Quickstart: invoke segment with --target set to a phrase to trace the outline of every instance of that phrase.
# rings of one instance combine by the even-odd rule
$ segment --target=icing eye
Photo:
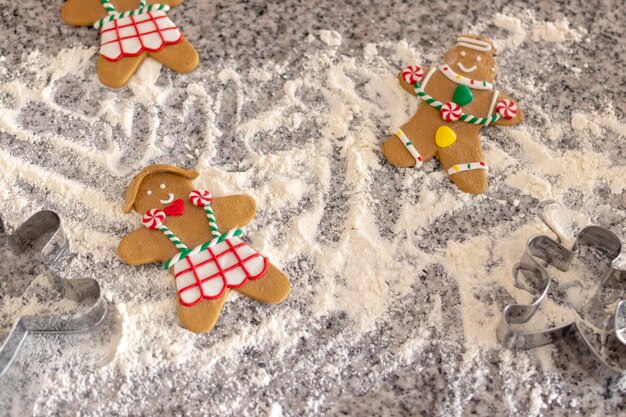
[[[152,191],[151,190],[147,190],[146,194],[147,192],[147,195],[151,195],[152,193]]]
[[[161,184],[160,185],[160,189],[165,189],[166,187],[167,186],[163,183]]]
[[[476,61],[480,62],[482,59],[480,56],[477,56],[476,59]]]
[[[460,54],[462,57],[466,56],[466,52],[465,51],[461,51]]]

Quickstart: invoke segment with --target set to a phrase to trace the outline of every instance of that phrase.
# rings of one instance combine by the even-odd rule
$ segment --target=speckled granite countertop
[[[0,380],[0,415],[266,415],[270,416],[351,415],[402,416],[427,415],[619,415],[626,412],[625,392],[600,387],[568,353],[566,342],[526,352],[507,351],[494,340],[499,315],[506,304],[532,300],[513,285],[510,272],[528,236],[544,230],[533,212],[538,200],[555,197],[626,238],[625,135],[626,87],[622,70],[626,49],[623,2],[530,2],[478,1],[473,3],[390,1],[186,1],[169,13],[200,53],[200,67],[190,75],[178,75],[147,61],[128,87],[115,91],[102,87],[95,76],[98,36],[93,28],[72,28],[59,21],[60,0],[5,2],[0,9],[0,197],[4,222],[11,228],[42,207],[59,211],[73,245],[64,273],[69,279],[88,275],[99,279],[114,312],[97,331],[80,336],[30,337],[10,373]],[[122,197],[130,175],[148,163],[170,163],[201,170],[200,184],[218,194],[245,192],[255,196],[260,211],[248,230],[251,242],[291,276],[293,293],[283,305],[269,307],[235,296],[225,307],[217,327],[209,335],[193,335],[177,326],[172,279],[155,265],[133,268],[116,259],[116,242],[138,224],[137,217],[121,213]],[[378,148],[386,136],[415,110],[416,103],[396,85],[395,73],[414,59],[432,63],[463,32],[476,32],[499,41],[500,86],[521,103],[527,117],[523,126],[509,129],[484,128],[481,135],[491,166],[489,191],[483,196],[461,195],[434,161],[420,171],[396,169],[385,161]]]

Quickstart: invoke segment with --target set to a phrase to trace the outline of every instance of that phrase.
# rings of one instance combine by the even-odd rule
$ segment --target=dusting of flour
[[[91,373],[59,369],[36,395],[36,412],[43,415],[69,402],[79,403],[92,392],[100,393],[91,401],[99,414],[130,413],[136,398],[153,398],[156,403],[190,381],[186,374],[192,369],[197,386],[187,395],[216,414],[284,416],[303,406],[309,413],[329,413],[328,402],[336,386],[350,385],[350,368],[361,368],[360,358],[371,367],[372,389],[382,382],[373,376],[416,366],[411,372],[429,371],[419,363],[453,346],[460,350],[440,357],[446,372],[455,368],[446,388],[455,393],[441,402],[439,413],[459,416],[476,391],[488,385],[490,360],[500,365],[505,409],[510,413],[538,414],[547,404],[558,402],[563,382],[553,370],[558,355],[552,347],[517,354],[500,348],[494,333],[505,303],[534,301],[532,295],[515,285],[511,273],[530,235],[549,232],[529,210],[538,200],[577,197],[577,209],[608,218],[626,218],[623,205],[608,206],[595,191],[601,188],[617,202],[626,187],[626,161],[605,156],[594,144],[603,131],[624,142],[624,124],[611,108],[605,111],[578,109],[555,121],[548,116],[511,128],[490,130],[482,139],[490,166],[491,193],[481,196],[463,195],[452,186],[435,161],[427,162],[422,170],[395,170],[380,157],[380,142],[415,111],[418,102],[399,87],[394,71],[404,65],[440,59],[405,41],[370,43],[352,57],[335,54],[343,39],[336,31],[321,30],[318,37],[327,46],[306,58],[306,76],[296,72],[284,80],[284,65],[274,64],[248,70],[221,67],[194,77],[182,92],[161,81],[161,65],[146,61],[124,95],[106,93],[93,112],[72,112],[58,101],[59,80],[72,76],[91,83],[93,49],[67,48],[50,58],[30,57],[47,63],[34,80],[15,79],[0,86],[0,92],[15,98],[10,105],[0,102],[0,130],[21,146],[35,150],[47,143],[57,152],[84,163],[76,173],[60,155],[45,166],[30,152],[19,153],[0,147],[0,194],[5,202],[3,217],[15,225],[33,208],[31,193],[46,195],[37,201],[61,212],[76,258],[77,270],[96,271],[108,298],[118,307],[122,324],[114,358]],[[263,307],[233,293],[211,335],[194,335],[178,326],[170,275],[154,265],[138,268],[123,265],[115,256],[119,238],[140,224],[137,217],[122,214],[121,197],[130,174],[148,163],[169,162],[200,169],[197,185],[218,195],[244,192],[253,196],[260,207],[256,220],[246,228],[249,243],[291,275],[293,293],[281,306]],[[531,13],[514,16],[498,13],[474,26],[475,31],[493,25],[502,32],[495,40],[505,63],[520,45],[572,47],[584,37],[585,28],[572,28],[567,21],[537,22]],[[36,130],[23,120],[32,102],[84,127],[99,126],[84,136],[59,129]],[[303,400],[293,392],[268,394],[256,404],[257,390],[270,390],[284,378],[297,378],[310,382],[319,379],[325,393]],[[542,87],[506,70],[506,93],[529,104]],[[473,213],[479,211],[495,224],[473,225]],[[200,133],[179,128],[191,120],[201,120]],[[573,136],[577,145],[562,148],[554,144]],[[512,217],[499,223],[500,211],[488,211],[495,206]],[[270,91],[272,98],[268,106],[256,106]],[[280,361],[294,361],[293,369],[281,369]],[[543,386],[532,383],[537,373],[542,375]],[[457,234],[447,233],[459,223]],[[408,308],[419,308],[411,318]],[[515,373],[518,382],[505,377]]]

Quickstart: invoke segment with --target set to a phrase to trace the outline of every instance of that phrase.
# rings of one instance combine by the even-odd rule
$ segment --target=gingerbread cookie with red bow
[[[400,72],[399,79],[403,88],[420,99],[420,104],[416,113],[408,122],[397,129],[395,135],[388,137],[382,147],[382,152],[391,163],[399,167],[420,167],[422,163],[434,157],[438,159],[452,181],[464,192],[475,194],[484,192],[487,187],[487,165],[484,159],[479,137],[480,128],[490,125],[509,126],[522,122],[523,114],[514,101],[497,90],[493,84],[497,74],[494,45],[488,40],[476,35],[460,35],[455,46],[444,55],[444,64],[430,68],[412,65]]]
[[[167,15],[170,7],[180,4],[184,0],[68,0],[63,6],[61,14],[64,21],[73,26],[93,26],[100,30],[101,40],[98,73],[99,78],[104,85],[115,88],[124,86],[135,72],[143,60],[148,56],[158,61],[165,66],[177,72],[186,73],[193,71],[197,67],[199,59],[197,51],[185,38],[183,34]]]
[[[276,304],[285,300],[290,291],[290,282],[285,275],[243,240],[241,227],[253,220],[256,212],[256,204],[251,197],[244,195],[214,197],[207,190],[195,190],[190,181],[198,176],[198,172],[169,165],[153,165],[146,168],[133,178],[127,190],[124,209],[127,214],[134,209],[143,215],[142,222],[144,226],[132,232],[121,240],[118,247],[118,255],[126,264],[139,265],[160,262],[164,263],[164,268],[171,271],[178,294],[178,315],[183,327],[198,333],[207,332],[215,325],[230,291],[234,290],[250,298],[269,304]]]

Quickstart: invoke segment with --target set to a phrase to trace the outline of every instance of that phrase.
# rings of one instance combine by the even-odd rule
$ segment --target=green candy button
[[[459,85],[455,90],[453,98],[453,101],[460,106],[464,106],[472,102],[473,98],[473,94],[470,88],[464,85]]]

